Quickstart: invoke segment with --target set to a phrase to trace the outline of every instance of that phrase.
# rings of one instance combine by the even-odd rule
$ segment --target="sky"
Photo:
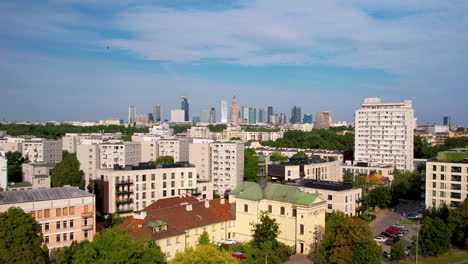
[[[164,118],[169,118],[170,109],[180,108],[180,96],[187,96],[190,104],[190,116],[199,115],[200,110],[215,107],[219,115],[219,100],[225,100],[230,104],[233,96],[237,96],[238,104],[261,108],[272,106],[277,113],[284,112],[290,117],[292,106],[301,105],[303,114],[329,110],[334,121],[353,122],[354,112],[367,97],[379,97],[388,102],[413,100],[418,124],[441,123],[443,116],[450,116],[454,124],[468,125],[468,0],[294,0],[288,1],[266,0],[235,1],[225,0],[155,0],[151,1],[113,0],[58,0],[30,1],[0,1],[0,121],[21,121],[72,120],[91,121],[110,118],[126,119],[128,106],[136,105],[138,114],[150,113],[153,105],[162,105]]]

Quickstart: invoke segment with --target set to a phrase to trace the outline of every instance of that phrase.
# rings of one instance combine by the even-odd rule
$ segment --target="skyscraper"
[[[200,122],[203,123],[210,123],[210,110],[201,110],[200,115]]]
[[[154,118],[153,113],[148,113],[147,122],[150,123],[155,123],[154,120]]]
[[[450,125],[450,117],[448,116],[444,117],[443,118],[443,125],[445,126]]]
[[[215,108],[211,108],[209,114],[209,123],[216,123],[216,117]]]
[[[267,118],[266,122],[270,123],[271,122],[270,117],[272,114],[273,116],[273,108],[272,106],[268,106],[267,114]]]
[[[251,124],[256,124],[256,108],[252,107],[249,107],[249,116],[248,123]]]
[[[227,123],[228,115],[228,106],[227,102],[222,100],[221,102],[220,100],[220,122],[223,123]]]
[[[162,121],[161,112],[161,106],[157,105],[153,107],[153,115],[154,123],[160,122]]]
[[[301,122],[301,107],[299,106],[295,106],[292,108],[291,115],[291,123],[296,124],[302,123]]]
[[[241,115],[242,119],[242,123],[248,123],[249,121],[249,106],[242,106],[242,110]]]
[[[312,114],[304,114],[303,123],[308,124],[312,124]]]
[[[358,162],[367,162],[371,166],[377,166],[386,165],[394,167],[401,170],[413,170],[414,129],[417,121],[414,117],[414,111],[411,100],[406,100],[402,102],[390,103],[383,103],[380,98],[365,98],[362,108],[355,110],[355,160]]]
[[[331,118],[330,113],[331,112],[327,111],[316,112],[316,120],[314,125],[314,129],[329,129],[329,128],[331,124]]]
[[[182,96],[181,99],[181,110],[184,110],[184,121],[189,121],[189,105],[188,101],[186,97]]]
[[[232,102],[230,114],[230,122],[232,122],[236,124],[240,123],[239,116],[239,106],[237,105],[237,101],[235,96],[234,95]]]
[[[133,124],[137,122],[136,109],[136,107],[134,106],[129,106],[128,111],[128,124]]]
[[[267,120],[263,117],[266,117],[266,112],[265,110],[267,109],[263,108],[260,108],[258,112],[258,122],[261,123],[265,123]]]
[[[280,113],[278,123],[281,124],[286,124],[287,120],[287,117],[285,113],[283,112],[284,113]]]

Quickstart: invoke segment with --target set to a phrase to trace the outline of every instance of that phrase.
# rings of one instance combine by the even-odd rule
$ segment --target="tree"
[[[441,219],[437,217],[434,218],[430,217],[424,217],[422,222],[422,226],[419,237],[420,243],[420,247],[422,252],[433,256],[437,256],[448,251],[450,246],[451,233],[449,229],[445,223]]]
[[[343,175],[343,182],[345,183],[349,183],[354,184],[354,176],[352,172],[348,170],[346,170]]]
[[[275,151],[270,154],[270,161],[274,161],[272,162],[279,161],[284,161],[288,160],[288,157],[284,156],[280,151]]]
[[[255,150],[249,148],[244,150],[244,179],[245,181],[256,182],[257,178],[258,168],[258,158],[256,154]]]
[[[391,249],[391,259],[397,261],[403,260],[407,258],[406,257],[405,249],[402,243],[400,242],[398,242],[392,246]]]
[[[413,172],[405,171],[407,172],[402,172],[398,170],[393,171],[394,179],[391,184],[392,196],[392,204],[397,204],[400,199],[404,199],[417,200],[421,199],[422,189],[423,184],[422,179],[424,175],[414,171]]]
[[[96,181],[94,179],[90,179],[87,187],[87,191],[91,193],[95,194]]]
[[[173,164],[174,162],[174,158],[171,156],[159,156],[154,163],[157,164]]]
[[[301,158],[308,157],[306,153],[304,151],[300,151],[298,152],[293,155],[292,154],[292,158]]]
[[[380,263],[381,252],[381,248],[377,245],[373,239],[372,232],[367,222],[360,219],[348,217],[342,212],[338,212],[334,211],[327,220],[323,239],[319,247],[315,253],[315,263],[323,264],[328,263]]]
[[[210,243],[210,241],[208,233],[206,231],[204,232],[203,232],[200,236],[198,240],[199,245],[209,245]]]
[[[375,207],[375,206],[379,206],[381,208],[387,208],[389,204],[390,205],[392,197],[391,191],[389,187],[377,187],[369,191],[368,196],[370,206]]]
[[[276,240],[281,231],[279,229],[279,225],[274,218],[270,218],[266,211],[261,211],[260,216],[260,220],[258,224],[250,223],[252,227],[253,239],[253,245],[259,247],[263,243],[269,241],[273,242],[276,247]]]
[[[76,153],[70,153],[67,151],[63,151],[62,161],[58,163],[52,170],[51,177],[51,182],[53,187],[61,187],[65,185],[75,186],[80,188],[80,189],[84,190],[85,180],[84,182],[83,175],[84,173],[80,169],[80,164],[76,157]]]
[[[111,228],[117,226],[118,226],[123,223],[123,219],[122,218],[119,214],[115,213],[111,213],[105,218],[105,222],[104,224],[106,228]]]
[[[169,263],[174,264],[184,264],[188,263],[195,264],[235,264],[240,262],[237,259],[231,256],[229,252],[225,251],[218,250],[215,246],[211,245],[199,245],[193,249],[193,247],[187,248],[182,252],[177,253],[174,259]]]
[[[29,162],[27,158],[23,158],[21,153],[16,151],[14,152],[6,152],[5,156],[7,160],[8,174],[8,181],[11,182],[22,182],[22,169],[21,164]]]
[[[129,233],[123,230],[117,228],[113,228],[104,231],[95,235],[92,242],[85,241],[78,243],[75,242],[68,248],[61,249],[57,254],[57,263],[75,264],[82,263],[139,263],[144,264],[149,263],[158,264],[163,262],[164,256],[159,247],[151,240],[134,240]]]
[[[20,208],[12,207],[7,210],[6,212],[0,213],[0,263],[17,263],[21,264],[38,263],[44,263],[45,261],[43,252],[41,248],[43,241],[41,229],[39,225],[31,215],[27,214]]]
[[[468,198],[466,198],[456,209],[450,210],[449,215],[447,222],[448,222],[448,226],[452,234],[452,242],[456,245],[460,247],[468,247]]]

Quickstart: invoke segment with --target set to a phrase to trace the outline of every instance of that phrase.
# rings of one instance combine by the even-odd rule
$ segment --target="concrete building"
[[[201,110],[200,115],[200,122],[203,123],[212,123],[211,116],[211,110]]]
[[[278,138],[282,138],[284,134],[284,131],[269,131],[265,132],[255,131],[252,132],[248,131],[242,131],[241,137],[242,141],[246,142],[251,141],[274,141],[278,139]]]
[[[331,127],[332,122],[331,118],[330,113],[329,111],[322,111],[316,113],[316,121],[314,125],[314,128],[317,129],[329,129],[330,125]]]
[[[434,206],[439,207],[445,204],[450,207],[456,207],[468,197],[468,149],[464,148],[465,149],[456,149],[438,153],[437,161],[428,161],[426,164],[425,191],[425,206],[430,207]]]
[[[189,137],[196,138],[211,138],[211,133],[208,127],[191,127],[191,128],[187,130]]]
[[[223,123],[227,123],[228,119],[228,105],[226,101],[220,101],[220,122]]]
[[[103,143],[99,145],[99,166],[101,169],[108,168],[113,168],[115,164],[123,166],[128,165],[138,165],[139,162],[141,162],[141,144],[138,142],[124,142],[122,143]]]
[[[77,146],[82,143],[85,142],[89,143],[90,141],[101,142],[105,140],[118,140],[122,138],[122,133],[93,133],[89,134],[73,133],[67,133],[61,138],[62,142],[62,149],[67,151],[71,153],[75,153],[77,150]]]
[[[96,181],[98,210],[103,214],[116,213],[125,214],[140,210],[160,199],[179,196],[180,195],[194,195],[197,188],[196,169],[193,165],[186,163],[164,164],[155,165],[152,163],[141,163],[137,166],[117,166],[111,169],[100,169],[98,172],[100,179]]]
[[[240,118],[239,106],[237,105],[237,101],[235,96],[234,95],[232,102],[232,104],[230,110],[230,122],[237,124],[242,123],[242,121]]]
[[[332,158],[328,160],[317,159],[301,158],[293,158],[286,162],[282,162],[278,164],[272,164],[268,165],[268,174],[272,179],[277,180],[287,180],[285,181],[300,179],[307,179],[327,181],[334,181],[338,182],[342,181],[342,177],[339,171],[339,167],[340,161],[336,160]]]
[[[252,231],[251,223],[259,223],[260,211],[266,211],[270,217],[275,218],[281,231],[277,240],[293,248],[294,253],[306,255],[313,251],[317,246],[321,239],[325,228],[325,215],[327,203],[323,198],[318,195],[300,191],[297,187],[269,183],[259,184],[252,182],[245,182],[229,193],[229,203],[235,205],[235,236],[236,240],[244,243],[252,239]]]
[[[111,119],[99,120],[98,123],[100,125],[122,125],[124,124],[124,120],[116,118]]]
[[[31,183],[32,189],[51,188],[51,181],[50,177],[53,169],[57,163],[22,163],[22,181]]]
[[[174,130],[167,124],[162,124],[160,125],[156,125],[152,126],[149,130],[149,133],[156,136],[165,137],[169,137],[173,136]]]
[[[387,178],[391,181],[393,181],[394,175],[393,176],[394,167],[390,166],[383,166],[379,167],[373,166],[375,167],[371,167],[366,163],[359,162],[353,165],[347,164],[341,164],[339,165],[339,169],[341,172],[341,178],[346,172],[350,172],[352,175],[357,176],[365,176],[369,175],[373,173],[377,173]]]
[[[328,160],[333,159],[341,162],[339,163],[344,163],[344,151],[332,150],[310,149],[285,148],[276,148],[270,147],[263,146],[259,147],[252,147],[258,153],[262,152],[265,155],[271,155],[271,153],[278,151],[283,155],[291,158],[295,154],[301,151],[305,152],[307,156],[311,158]]]
[[[235,238],[234,229],[235,222],[231,214],[230,206],[227,200],[221,199],[206,201],[200,201],[192,197],[189,196],[185,197],[178,197],[159,200],[145,208],[140,212],[135,213],[132,218],[125,219],[121,227],[127,228],[135,239],[146,238],[153,239],[165,255],[165,261],[169,261],[174,257],[176,253],[181,252],[188,248],[197,246],[199,237],[203,232],[207,232],[211,242],[216,243],[223,240]]]
[[[178,139],[174,138],[165,138],[158,141],[158,156],[171,156],[173,157],[175,162],[185,162],[189,160],[189,140],[187,139],[182,138]]]
[[[197,170],[197,180],[204,181],[211,181],[211,157],[210,142],[204,143],[189,143],[189,163],[194,165]]]
[[[57,188],[40,189],[32,190],[0,192],[0,212],[5,212],[11,207],[19,207],[32,216],[39,224],[42,230],[45,242],[49,250],[56,250],[62,247],[70,246],[73,241],[92,240],[95,233],[95,195],[81,190],[76,187],[59,187]]]
[[[185,122],[185,111],[183,110],[178,109],[174,109],[172,110],[171,111],[171,122]]]
[[[365,98],[362,108],[355,111],[355,160],[359,162],[366,162],[373,166],[391,165],[401,170],[413,170],[413,144],[414,130],[416,123],[414,116],[414,111],[411,100],[406,100],[402,102],[392,103],[383,103],[380,98]]]
[[[128,111],[128,124],[135,124],[137,121],[136,107],[134,106],[129,106]]]
[[[4,138],[0,138],[0,151],[1,151],[10,152],[8,151],[15,152],[22,152],[22,143],[26,140],[25,138],[7,137],[2,137]]]
[[[33,139],[22,142],[22,157],[28,157],[30,162],[60,162],[62,159],[62,141],[60,140]]]
[[[352,184],[349,184],[341,182],[319,181],[313,180],[304,180],[299,183],[299,189],[307,193],[318,194],[322,197],[327,200],[327,213],[331,214],[334,210],[343,212],[347,215],[352,216],[359,215],[361,210],[362,188],[354,188]]]
[[[0,188],[5,191],[8,186],[8,174],[7,163],[6,152],[4,151],[0,151]]]
[[[100,159],[100,148],[98,143],[88,143],[86,144],[79,144],[77,147],[77,158],[80,163],[80,170],[83,171],[85,180],[85,186],[88,186],[90,179],[96,179],[97,175],[97,169],[99,169],[101,164]]]
[[[215,193],[222,195],[227,191],[232,190],[242,184],[244,176],[244,145],[242,142],[230,141],[224,142],[214,142],[210,144],[211,154],[211,179],[213,183]]]

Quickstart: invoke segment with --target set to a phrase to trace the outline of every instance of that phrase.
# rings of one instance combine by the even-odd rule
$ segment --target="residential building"
[[[139,162],[141,162],[141,144],[138,142],[125,142],[121,143],[103,143],[99,145],[100,165],[99,167],[102,169],[107,168],[113,168],[115,164],[123,166],[128,165],[138,165]]]
[[[84,175],[85,182],[85,186],[89,186],[88,185],[91,179],[96,179],[97,175],[97,169],[99,169],[101,165],[100,158],[100,148],[99,143],[93,142],[83,143],[78,145],[76,152],[77,158],[80,163],[80,170],[83,171]]]
[[[222,100],[221,102],[220,100],[220,122],[223,123],[227,123],[228,119],[228,106],[227,102]]]
[[[0,151],[0,189],[5,190],[8,186],[8,174],[7,163],[6,152],[4,151]]]
[[[313,119],[312,114],[304,114],[303,121],[304,124],[311,124],[313,123]]]
[[[135,124],[137,121],[136,107],[134,106],[129,106],[128,111],[128,124]]]
[[[332,122],[331,118],[330,113],[329,111],[322,111],[316,113],[316,120],[314,125],[314,129],[329,129],[330,125],[331,127]]]
[[[225,192],[233,189],[242,184],[244,176],[244,143],[237,141],[226,141],[224,142],[214,142],[210,144],[211,154],[211,179],[213,182],[214,192],[220,195],[224,194]]]
[[[185,122],[189,122],[189,106],[188,99],[186,97],[182,96],[181,99],[181,107],[180,109],[184,111],[184,120]]]
[[[230,122],[237,124],[241,123],[242,120],[239,120],[240,115],[239,110],[239,106],[237,105],[237,101],[235,96],[234,95],[232,102],[232,104],[230,110]]]
[[[425,206],[430,207],[434,206],[438,208],[444,204],[450,207],[456,207],[468,197],[468,148],[463,148],[461,149],[456,149],[440,152],[438,153],[437,160],[427,162],[426,165],[425,190]]]
[[[122,133],[93,133],[89,134],[75,133],[67,133],[61,138],[62,142],[62,149],[67,151],[73,153],[77,152],[77,147],[79,144],[86,143],[94,142],[98,143],[104,140],[118,140],[122,138]]]
[[[307,255],[315,249],[323,236],[325,227],[325,215],[327,203],[323,198],[318,195],[304,192],[300,190],[296,187],[259,181],[260,184],[252,182],[245,182],[229,193],[229,203],[235,205],[235,236],[236,240],[244,243],[252,240],[252,228],[251,223],[258,223],[260,214],[263,211],[268,212],[269,216],[275,219],[278,224],[281,231],[277,238],[279,242],[284,243],[292,248],[295,253]]]
[[[168,124],[163,124],[159,125],[155,125],[153,126],[149,129],[149,134],[162,137],[170,137],[173,135],[174,131]]]
[[[22,163],[22,181],[25,182],[31,183],[32,189],[49,188],[51,187],[51,181],[50,177],[53,169],[56,165],[56,163]]]
[[[271,153],[277,151],[289,158],[300,151],[303,151],[309,157],[313,159],[336,160],[341,162],[339,163],[344,163],[344,151],[332,150],[310,149],[283,148],[277,148],[262,146],[258,147],[252,147],[258,153],[262,153],[265,155],[271,155]]]
[[[173,157],[175,162],[185,162],[189,160],[189,140],[184,138],[177,139],[175,138],[164,138],[158,141],[158,156],[171,156]]]
[[[62,159],[62,140],[50,140],[34,138],[30,140],[22,142],[22,157],[28,157],[29,161],[34,162],[60,162]]]
[[[355,111],[355,160],[359,162],[366,162],[373,166],[391,165],[401,170],[413,170],[413,144],[414,130],[416,123],[414,116],[414,111],[411,100],[406,100],[402,102],[392,103],[382,103],[380,98],[365,98],[362,108]]]
[[[98,123],[98,125],[122,125],[124,124],[124,120],[116,118],[112,118],[112,119],[99,120]]]
[[[393,176],[394,167],[387,165],[388,166],[375,167],[377,166],[371,167],[368,163],[358,162],[353,165],[347,164],[341,164],[339,165],[339,169],[341,172],[341,177],[343,177],[346,172],[348,172],[355,176],[365,176],[369,175],[373,173],[377,173],[387,178],[391,181],[393,181],[394,175]]]
[[[211,181],[211,157],[210,142],[205,142],[201,143],[189,143],[189,163],[194,165],[197,170],[197,180],[204,181]]]
[[[211,133],[208,127],[196,127],[194,126],[187,130],[189,137],[196,138],[211,138]]]
[[[62,247],[70,246],[73,241],[92,240],[95,233],[95,195],[75,187],[64,187],[41,189],[18,191],[14,191],[0,192],[0,212],[4,212],[13,207],[19,207],[32,216],[40,225],[45,242],[49,250],[56,250]]]
[[[155,105],[153,108],[153,113],[154,123],[157,123],[162,121],[162,115],[161,106],[159,105]]]
[[[102,169],[98,170],[99,180],[96,181],[98,211],[103,214],[115,213],[126,214],[140,210],[160,199],[185,195],[195,194],[197,188],[196,169],[193,165],[186,163],[162,164],[155,165],[151,163],[141,163],[137,166],[116,166],[110,169]]]
[[[286,181],[298,179],[308,179],[328,181],[335,181],[337,182],[342,181],[342,177],[339,171],[339,167],[340,161],[333,158],[330,158],[326,160],[322,159],[296,158],[292,158],[287,162],[282,162],[278,164],[272,164],[268,165],[268,174],[272,179],[277,180],[286,180]]]
[[[26,140],[25,138],[7,137],[2,137],[4,138],[0,138],[0,149],[1,151],[10,152],[8,151],[15,152],[22,152],[22,147],[23,147],[22,143]]]
[[[295,106],[292,108],[291,115],[291,123],[296,124],[302,123],[301,122],[301,106]]]
[[[274,141],[278,139],[278,138],[282,138],[284,134],[284,131],[267,131],[263,132],[259,131],[242,131],[241,139],[245,142],[252,141]]]
[[[216,243],[223,240],[235,238],[233,230],[234,230],[235,221],[231,215],[230,205],[227,200],[221,199],[200,201],[192,197],[188,196],[180,198],[178,197],[158,200],[141,211],[134,214],[132,218],[126,218],[121,226],[128,229],[135,239],[148,238],[154,240],[161,250],[165,255],[165,261],[169,261],[174,257],[176,253],[181,252],[188,248],[198,246],[198,239],[203,232],[207,232],[211,242]]]
[[[227,127],[223,132],[223,138],[227,140],[231,140],[233,138],[242,138],[243,134],[241,127],[237,126],[233,126],[231,127]]]
[[[183,110],[178,109],[174,109],[172,110],[171,111],[171,122],[185,122],[185,111]]]

